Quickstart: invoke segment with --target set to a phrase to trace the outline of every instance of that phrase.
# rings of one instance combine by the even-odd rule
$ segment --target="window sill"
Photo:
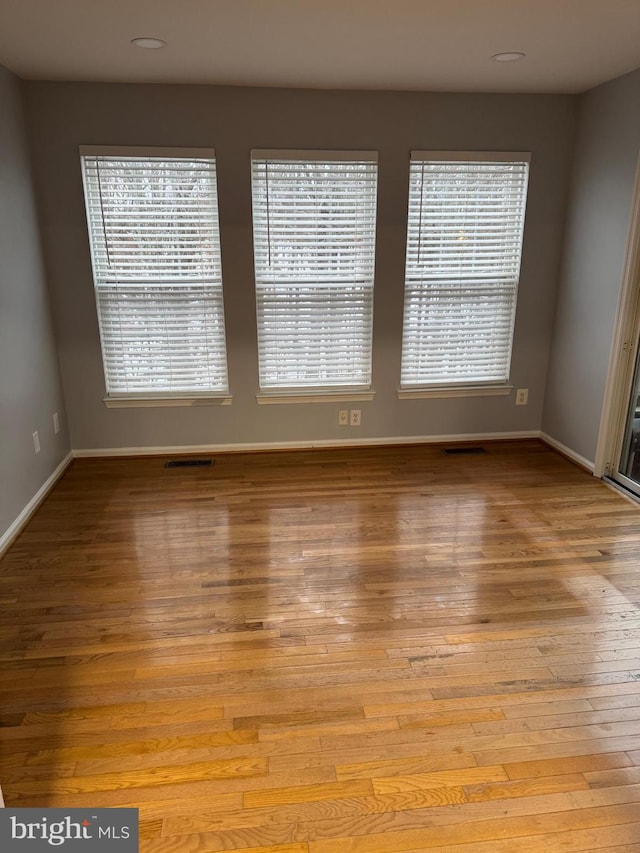
[[[452,386],[409,388],[398,389],[397,394],[398,399],[415,399],[438,398],[503,396],[509,395],[513,391],[513,386],[509,385],[488,385],[486,386]]]
[[[262,392],[256,395],[256,400],[259,405],[335,402],[353,402],[372,401],[375,397],[375,390],[354,390],[332,391],[326,390],[317,392],[296,390],[289,392]]]
[[[220,405],[224,406],[231,405],[232,395],[221,395],[219,396],[198,396],[194,397],[184,396],[157,397],[131,396],[118,397],[114,396],[103,398],[103,403],[107,408],[168,407],[191,407]]]

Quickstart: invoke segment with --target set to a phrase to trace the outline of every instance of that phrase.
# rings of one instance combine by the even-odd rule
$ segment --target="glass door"
[[[619,463],[613,477],[617,481],[640,497],[640,347],[637,355],[631,394],[626,419],[625,429]]]

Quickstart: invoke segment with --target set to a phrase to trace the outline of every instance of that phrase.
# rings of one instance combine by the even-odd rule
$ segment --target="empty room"
[[[168,853],[518,853],[528,851],[640,853],[640,5],[637,0],[323,0],[0,0],[0,803],[0,849]]]

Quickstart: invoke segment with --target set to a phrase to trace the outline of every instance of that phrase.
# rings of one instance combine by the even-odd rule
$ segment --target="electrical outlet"
[[[349,414],[348,410],[339,410],[338,415],[338,426],[347,426],[349,423]]]
[[[52,416],[53,424],[54,434],[59,434],[60,430],[59,417],[57,412],[54,412]]]
[[[517,389],[516,394],[515,405],[520,406],[527,405],[528,401],[528,389]]]
[[[355,410],[350,410],[350,426],[361,426],[361,410],[357,409],[353,409]]]
[[[35,455],[39,453],[41,448],[40,446],[39,435],[37,430],[32,433],[32,435]]]

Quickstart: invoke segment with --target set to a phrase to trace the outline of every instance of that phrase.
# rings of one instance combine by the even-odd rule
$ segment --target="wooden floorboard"
[[[0,563],[0,782],[8,806],[138,806],[142,853],[209,853],[231,849],[262,853],[518,853],[522,851],[640,852],[640,509],[538,441],[489,443],[484,454],[446,456],[437,446],[219,455],[211,468],[163,469],[163,459],[76,460]]]

